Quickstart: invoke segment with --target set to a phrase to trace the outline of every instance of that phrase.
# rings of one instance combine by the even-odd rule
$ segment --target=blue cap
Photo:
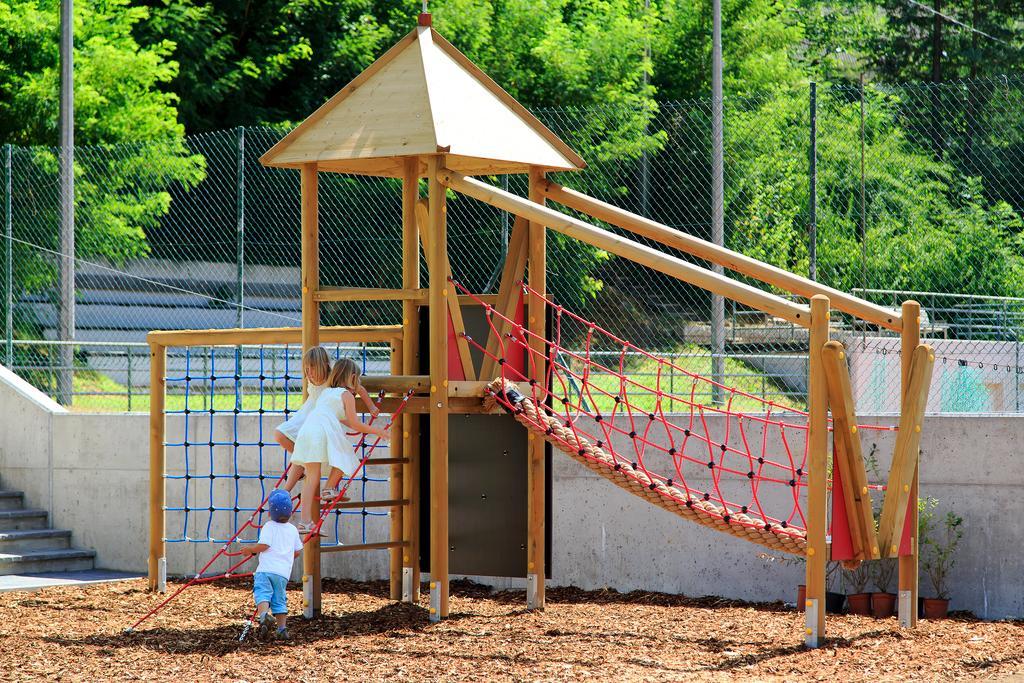
[[[268,504],[269,516],[273,521],[282,523],[286,522],[290,519],[292,512],[292,503],[290,494],[286,491],[279,489],[272,492],[268,498]]]

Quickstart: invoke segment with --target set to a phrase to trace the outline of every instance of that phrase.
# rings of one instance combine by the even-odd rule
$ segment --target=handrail
[[[902,331],[903,321],[899,313],[857,297],[701,239],[547,180],[543,187],[545,195],[552,200],[606,222],[655,241],[806,298],[819,294],[827,296],[833,308],[895,332]]]
[[[301,327],[282,327],[280,328],[242,328],[195,330],[160,330],[148,332],[146,339],[148,343],[165,346],[231,346],[255,344],[301,344]],[[389,342],[402,337],[402,327],[398,325],[391,326],[328,326],[320,328],[320,338],[322,342],[334,343],[341,342]]]
[[[804,327],[810,326],[810,311],[807,306],[801,306],[769,293],[633,241],[472,178],[466,177],[449,169],[438,169],[437,179],[443,184],[461,193],[545,226],[550,229],[609,252],[645,265],[665,274],[702,288],[713,293],[722,295]]]

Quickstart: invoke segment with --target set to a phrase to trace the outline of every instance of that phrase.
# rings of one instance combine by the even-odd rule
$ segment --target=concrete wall
[[[552,584],[589,588],[640,589],[761,600],[793,600],[804,569],[756,546],[684,521],[617,488],[566,457],[556,454],[553,471],[553,541]],[[73,530],[75,543],[98,550],[98,566],[137,571],[146,569],[147,543],[148,416],[141,414],[113,415],[69,414],[0,368],[0,486],[25,489],[30,505],[51,508],[55,525]],[[1024,617],[1024,526],[1014,522],[1024,494],[1024,466],[1020,465],[1019,446],[1024,438],[1024,417],[928,417],[922,445],[922,494],[940,499],[940,513],[950,508],[964,517],[965,534],[951,578],[954,609],[968,609],[985,618]],[[187,427],[179,415],[168,420],[168,442],[184,441],[187,432],[190,445],[188,490],[192,506],[208,506],[210,458],[217,474],[236,473],[230,446],[208,444],[257,443],[261,427],[267,441],[281,416],[224,416],[213,421],[192,416]],[[335,554],[325,558],[325,572],[357,578],[384,578],[387,570],[387,551]],[[211,544],[168,544],[169,571],[177,575],[195,572],[217,547]],[[239,448],[239,505],[252,505],[259,497],[259,481],[243,478],[258,471],[259,447],[252,445]],[[874,453],[884,480],[895,435],[891,432],[863,430],[865,453]],[[212,497],[217,506],[234,504],[234,478],[215,480]],[[362,536],[360,516],[346,516],[341,526],[344,542],[358,542]],[[193,513],[187,524],[189,538],[206,538],[208,517],[205,513]],[[367,518],[367,541],[386,539],[387,517]],[[229,535],[234,525],[230,513],[217,513],[210,528],[214,537]],[[184,448],[168,448],[168,473],[184,474]],[[689,464],[685,473],[694,488],[706,486],[709,477],[699,464]],[[785,494],[764,490],[763,497],[774,513],[788,511]],[[184,480],[168,481],[168,506],[179,505],[185,490]],[[265,447],[265,471],[280,471],[282,455],[277,447]],[[167,513],[167,536],[180,537],[185,526],[181,513]],[[777,430],[769,430],[767,451],[778,459],[784,453]],[[709,420],[708,430],[716,440],[724,439],[725,420]],[[793,454],[800,454],[804,436],[798,429],[787,434]],[[369,483],[366,499],[384,498],[387,485]],[[731,420],[729,443],[736,445],[741,437],[737,422]],[[726,494],[728,498],[743,499],[743,481]],[[747,437],[760,444],[760,430],[747,425]],[[494,579],[495,586],[522,585],[521,580]],[[649,467],[665,467],[654,454],[646,455]],[[932,594],[927,578],[922,576],[922,595]],[[888,425],[892,417],[865,421]]]

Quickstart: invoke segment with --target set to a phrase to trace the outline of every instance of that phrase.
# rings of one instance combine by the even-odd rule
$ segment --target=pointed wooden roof
[[[262,156],[260,160],[264,166],[294,168],[316,161],[320,170],[401,178],[403,171],[402,157],[447,153],[446,166],[466,175],[522,173],[534,166],[550,170],[579,170],[586,162],[430,26],[418,26]]]

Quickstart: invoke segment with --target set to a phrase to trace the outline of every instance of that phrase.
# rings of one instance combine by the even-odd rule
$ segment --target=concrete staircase
[[[12,575],[89,570],[94,568],[95,551],[71,548],[71,531],[53,529],[48,526],[48,513],[44,510],[24,508],[24,495],[18,491],[0,490],[0,576]]]

